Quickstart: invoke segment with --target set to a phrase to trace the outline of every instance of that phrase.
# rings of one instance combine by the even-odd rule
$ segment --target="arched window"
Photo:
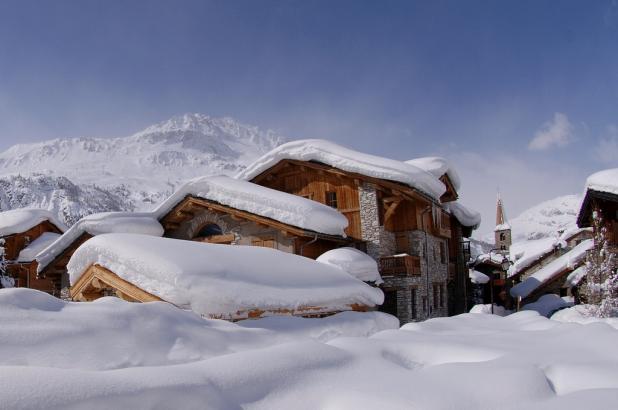
[[[500,233],[500,241],[505,241],[506,239],[506,234],[504,233]]]
[[[209,223],[202,227],[198,233],[197,233],[196,237],[209,237],[217,235],[221,235],[224,233],[219,225],[213,223]]]

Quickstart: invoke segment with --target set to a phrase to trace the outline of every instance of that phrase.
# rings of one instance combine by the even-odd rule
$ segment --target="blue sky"
[[[457,164],[464,179],[462,199],[491,219],[497,187],[501,190],[511,216],[544,199],[582,191],[586,174],[618,164],[618,4],[614,1],[315,1],[23,1],[0,2],[0,150],[13,144],[67,136],[123,136],[179,113],[199,112],[217,116],[231,116],[243,122],[273,129],[292,138],[324,137],[361,150],[400,159],[432,154],[448,156]]]

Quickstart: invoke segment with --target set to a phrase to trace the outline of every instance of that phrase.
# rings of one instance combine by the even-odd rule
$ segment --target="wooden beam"
[[[398,200],[394,201],[393,201],[386,212],[384,216],[384,220],[387,221],[390,219],[401,202],[401,199]]]

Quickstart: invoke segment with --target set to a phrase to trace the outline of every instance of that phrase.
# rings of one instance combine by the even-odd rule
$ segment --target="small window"
[[[444,242],[440,242],[439,246],[440,254],[440,260],[442,264],[445,264],[446,262],[446,251]]]
[[[311,200],[313,200],[313,193],[306,193],[308,194],[304,194],[300,195],[301,197]]]
[[[396,253],[410,253],[410,248],[409,244],[408,235],[405,233],[397,233],[395,237],[396,251]]]
[[[261,239],[256,239],[252,240],[252,245],[255,246],[271,248],[276,248],[274,238],[259,238]]]
[[[199,237],[208,237],[216,235],[221,235],[224,233],[219,225],[213,223],[209,223],[200,229],[200,230],[196,236]]]
[[[427,313],[428,305],[427,301],[427,297],[425,296],[422,297],[423,311],[425,313]]]
[[[326,194],[326,205],[336,209],[338,206],[337,196],[336,192],[332,191],[327,191]]]
[[[505,245],[501,245],[500,249],[502,250],[506,250],[506,246]]]
[[[506,239],[506,234],[504,233],[500,233],[500,241],[505,241]]]

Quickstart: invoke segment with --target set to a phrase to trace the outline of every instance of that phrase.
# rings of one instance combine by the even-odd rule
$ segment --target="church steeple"
[[[503,251],[508,252],[510,248],[511,244],[511,227],[507,220],[503,202],[499,192],[497,196],[496,221],[496,226],[494,230],[495,234],[495,247]]]

